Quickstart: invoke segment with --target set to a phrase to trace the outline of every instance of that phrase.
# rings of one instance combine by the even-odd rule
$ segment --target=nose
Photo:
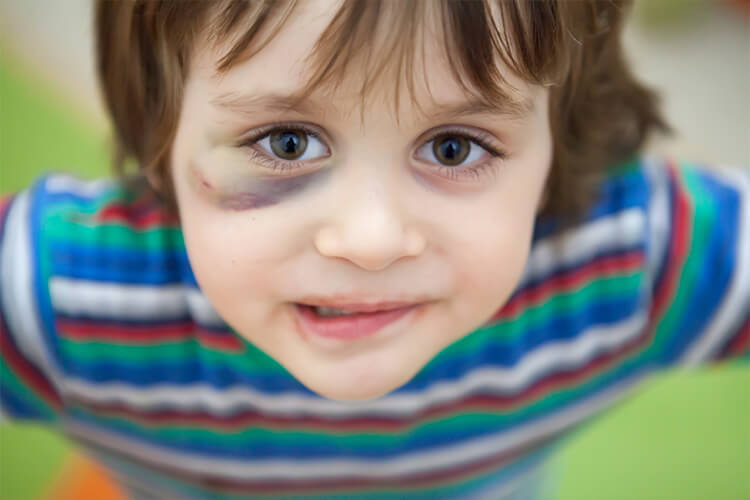
[[[315,235],[315,245],[318,252],[325,257],[345,259],[366,270],[375,271],[385,269],[394,262],[406,257],[415,257],[422,253],[426,245],[425,237],[413,227],[406,224],[406,216],[382,183],[372,182],[358,189],[354,188],[350,189],[338,207],[337,212],[331,215],[330,220],[321,226]]]

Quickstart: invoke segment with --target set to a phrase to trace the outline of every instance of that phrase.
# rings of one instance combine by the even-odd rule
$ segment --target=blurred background
[[[691,372],[671,372],[655,377],[635,396],[616,407],[574,437],[558,459],[563,475],[559,500],[673,500],[750,500],[750,367],[733,363]],[[90,1],[86,0],[0,0],[0,193],[22,189],[44,170],[64,170],[87,178],[108,174],[109,134],[94,75]],[[626,50],[640,78],[661,90],[666,114],[678,133],[674,138],[653,141],[647,149],[696,162],[750,168],[750,0],[638,0],[626,34]],[[96,465],[77,453],[66,439],[39,427],[4,422],[0,424],[0,500],[124,498]]]

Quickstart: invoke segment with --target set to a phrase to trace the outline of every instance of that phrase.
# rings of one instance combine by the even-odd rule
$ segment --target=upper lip
[[[298,303],[303,305],[329,307],[349,312],[370,312],[391,310],[416,305],[426,301],[424,300],[410,300],[388,301],[361,301],[355,302],[354,300],[341,297],[310,297],[300,300]]]

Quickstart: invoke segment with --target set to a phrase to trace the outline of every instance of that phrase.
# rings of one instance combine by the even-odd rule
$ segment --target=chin
[[[333,400],[354,402],[370,400],[384,396],[407,383],[410,378],[409,374],[401,373],[397,374],[373,372],[365,376],[362,372],[358,376],[354,374],[347,375],[337,374],[319,374],[311,377],[309,373],[299,375],[308,375],[302,376],[292,373],[298,381],[317,394],[322,397]]]
[[[354,402],[374,399],[383,396],[402,385],[403,384],[393,385],[371,385],[365,386],[353,384],[348,380],[339,380],[334,383],[321,383],[317,381],[309,383],[303,380],[299,381],[309,389],[322,397],[333,400]]]

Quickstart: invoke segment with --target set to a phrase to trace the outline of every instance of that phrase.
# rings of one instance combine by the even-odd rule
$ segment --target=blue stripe
[[[196,289],[198,285],[189,263],[185,249],[152,251],[102,246],[93,247],[62,241],[52,241],[49,246],[55,275],[63,276],[69,278],[105,282],[117,282],[136,285],[161,285],[182,283]]]
[[[508,339],[499,339],[489,330],[474,333],[487,336],[480,351],[471,351],[465,354],[435,358],[424,367],[412,380],[393,392],[397,393],[407,393],[424,390],[438,380],[455,380],[460,378],[469,370],[480,365],[511,367],[534,349],[548,342],[569,340],[578,336],[581,331],[596,325],[602,326],[613,325],[630,317],[637,309],[640,299],[635,295],[622,299],[600,302],[570,315],[554,317],[549,321],[527,328],[523,335]],[[95,362],[77,361],[66,368],[70,374],[96,382],[121,381],[139,386],[146,386],[167,382],[183,385],[204,381],[218,388],[225,388],[237,384],[247,384],[265,393],[278,393],[288,390],[301,391],[306,394],[312,394],[287,372],[263,375],[256,372],[246,373],[222,364],[200,362],[195,359],[175,362],[130,363],[116,359],[116,349],[112,349],[112,357],[103,356]]]
[[[234,431],[225,431],[237,437],[229,445],[220,444],[211,437],[184,439],[177,433],[170,439],[151,435],[148,427],[140,427],[135,424],[125,424],[97,415],[79,407],[70,407],[69,412],[70,416],[86,424],[114,431],[130,439],[157,446],[166,446],[179,452],[203,454],[207,457],[245,459],[323,459],[340,458],[389,459],[404,453],[429,450],[439,446],[446,446],[498,432],[512,433],[515,428],[558,413],[564,408],[589,400],[609,388],[628,379],[643,380],[648,360],[643,356],[636,357],[617,366],[609,372],[601,373],[598,378],[569,390],[571,394],[579,395],[572,400],[545,408],[529,409],[528,404],[521,409],[498,415],[497,424],[491,428],[472,426],[461,428],[452,433],[435,433],[428,424],[395,435],[396,445],[391,439],[384,440],[380,447],[354,448],[336,435],[317,435],[313,445],[304,445],[299,441],[283,445],[275,438],[249,439],[242,440]],[[562,392],[569,392],[563,387]]]
[[[40,412],[37,407],[17,393],[8,385],[0,379],[0,406],[7,415],[13,418],[20,419],[25,419],[49,421],[48,416]]]
[[[460,356],[434,358],[408,383],[394,391],[394,393],[408,393],[422,391],[437,381],[458,380],[469,370],[481,365],[492,366],[511,366],[536,347],[551,341],[571,339],[578,335],[578,330],[597,324],[601,325],[614,324],[627,318],[637,300],[637,296],[628,303],[624,301],[613,301],[571,316],[555,318],[550,322],[528,330],[528,334],[510,341],[493,339],[491,333],[484,332],[488,337],[481,351],[468,353]],[[120,381],[142,387],[163,383],[182,385],[204,382],[220,389],[241,385],[248,385],[262,392],[274,394],[292,390],[306,394],[314,394],[285,371],[278,373],[267,373],[260,370],[247,372],[223,364],[202,362],[196,359],[173,362],[132,363],[108,357],[103,356],[94,362],[77,361],[68,367],[68,373],[95,383]],[[246,366],[253,365],[250,359]],[[112,349],[114,357],[117,349]]]
[[[583,257],[582,259],[566,265],[559,265],[551,269],[551,271],[543,275],[527,281],[522,280],[506,303],[511,301],[519,295],[530,289],[543,284],[547,281],[558,278],[566,274],[573,273],[579,269],[589,265],[593,265],[596,261],[623,256],[629,253],[636,252],[646,253],[645,241],[642,240],[633,245],[624,246],[597,252],[592,255]],[[593,279],[600,279],[610,277],[595,274]]]
[[[647,179],[642,169],[620,173],[609,172],[596,189],[596,198],[593,204],[576,224],[581,225],[635,207],[648,207]],[[563,228],[564,224],[563,219],[558,216],[544,215],[536,218],[532,241],[536,242],[553,235]]]
[[[704,221],[710,229],[709,240],[699,269],[687,303],[680,306],[683,313],[664,347],[662,363],[668,364],[677,361],[691,344],[696,342],[715,313],[727,291],[737,260],[740,200],[737,192],[718,182],[707,174],[695,171],[700,191],[695,193],[694,205],[695,211],[694,218],[704,218],[711,215],[712,220]],[[713,207],[706,207],[707,203]],[[711,208],[716,212],[711,213]]]
[[[517,322],[500,324],[485,330],[473,332],[469,335],[482,335],[486,338],[479,342],[482,350],[473,350],[461,356],[437,356],[397,393],[423,389],[436,380],[458,380],[466,370],[479,365],[512,367],[531,352],[547,343],[574,340],[585,330],[594,327],[602,327],[613,326],[629,318],[638,311],[641,300],[637,294],[632,296],[608,301],[600,301],[572,314],[555,316],[544,322],[533,325],[522,325]],[[497,328],[522,330],[523,334],[507,338],[498,338]],[[474,342],[468,336],[454,344],[458,348],[460,342]]]
[[[88,247],[55,241],[50,244],[50,250],[55,275],[73,279],[80,279],[104,282],[115,282],[134,285],[164,285],[183,283],[198,288],[184,252],[146,252],[124,249],[125,248]]]
[[[285,494],[284,499],[314,500],[433,500],[437,498],[450,499],[463,498],[462,495],[475,494],[485,491],[498,489],[504,484],[530,471],[534,468],[542,466],[559,447],[560,440],[556,439],[545,444],[497,470],[482,474],[478,477],[449,486],[428,487],[421,490],[393,488],[382,490],[372,490],[362,493],[357,493],[351,490],[340,493],[333,491],[323,494],[315,494],[304,492],[291,496]],[[254,492],[250,490],[240,493],[231,493],[227,490],[190,483],[190,486],[160,472],[154,467],[143,467],[136,463],[122,458],[116,451],[104,448],[100,445],[87,443],[95,452],[97,459],[112,469],[120,471],[153,485],[158,489],[171,490],[184,497],[206,499],[234,499],[245,498]]]
[[[244,385],[259,391],[276,394],[288,391],[310,395],[315,395],[291,376],[269,375],[262,372],[246,372],[240,371],[229,365],[204,362],[197,357],[188,361],[161,361],[154,363],[132,363],[108,359],[100,359],[92,362],[78,361],[68,366],[67,375],[84,379],[92,383],[121,382],[142,388],[162,384],[173,384],[181,386],[202,383],[218,389],[226,389]]]

